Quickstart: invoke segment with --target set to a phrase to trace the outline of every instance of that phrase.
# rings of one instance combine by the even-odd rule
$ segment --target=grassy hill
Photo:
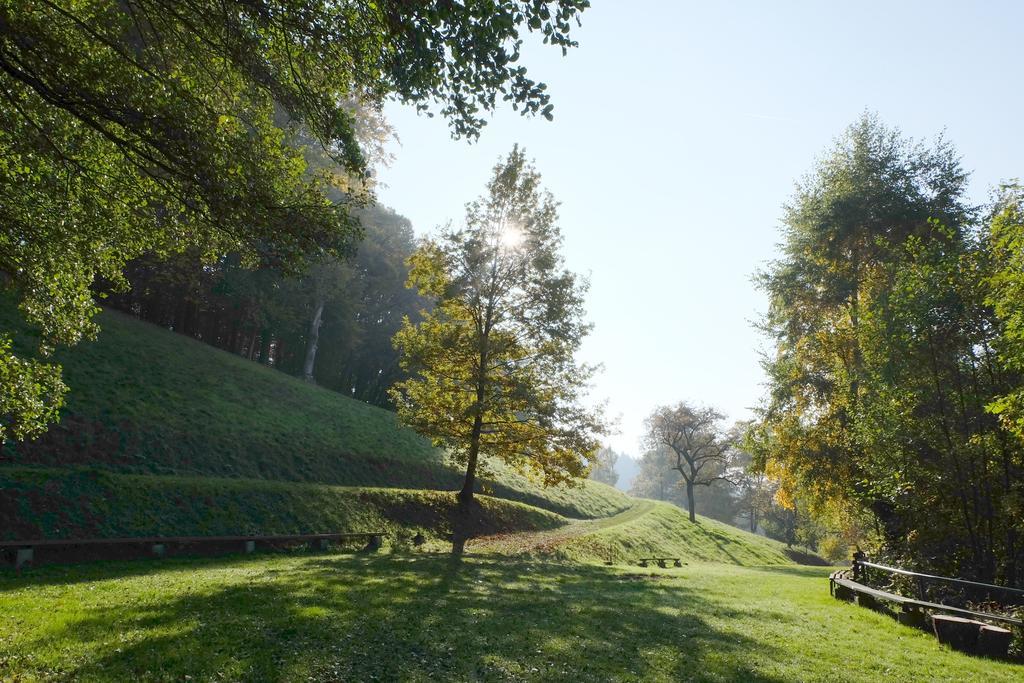
[[[49,488],[58,490],[74,466],[110,473],[104,481],[112,495],[128,495],[127,488],[143,489],[140,500],[160,489],[167,496],[199,495],[196,478],[236,479],[236,496],[257,481],[307,483],[338,487],[387,487],[408,489],[453,490],[461,484],[461,471],[446,464],[441,453],[415,433],[398,425],[392,413],[308,384],[268,368],[113,311],[100,314],[100,338],[59,354],[71,392],[59,425],[35,442],[6,445],[0,452],[0,472],[10,480],[26,478],[26,468],[42,468],[38,477],[55,477]],[[630,507],[630,498],[610,487],[590,481],[577,488],[544,488],[515,473],[497,468],[494,475],[483,479],[481,489],[499,498],[522,502],[572,518],[594,518],[614,514]],[[16,343],[31,342],[31,332],[21,328],[12,305],[0,305],[0,329],[17,330]],[[60,515],[59,509],[41,512],[33,508],[38,528],[55,528],[38,514]],[[90,515],[89,506],[79,501],[80,517]],[[138,474],[138,478],[117,480],[112,475]],[[117,528],[127,531],[138,527],[128,524]],[[202,507],[192,499],[182,505]]]
[[[822,563],[818,557],[788,549],[782,543],[758,536],[705,517],[699,517],[696,524],[689,522],[686,512],[671,504],[641,499],[630,509],[612,517],[589,521],[575,521],[559,528],[526,533],[499,534],[473,541],[469,547],[472,551],[577,562],[596,562],[631,563],[641,557],[675,557],[687,562],[715,562],[745,566],[792,563],[796,559],[803,562]]]
[[[461,485],[461,472],[445,463],[442,454],[418,435],[396,423],[395,415],[109,310],[100,316],[101,337],[60,356],[71,392],[61,423],[36,442],[7,445],[0,455],[0,539],[154,535],[229,535],[247,533],[306,533],[333,530],[384,529],[395,543],[420,531],[436,541],[445,538],[455,501],[450,491]],[[778,543],[702,518],[695,526],[673,505],[635,500],[612,488],[589,480],[577,488],[544,488],[500,467],[486,481],[474,529],[491,537],[470,545],[470,550],[589,562],[629,562],[644,555],[665,555],[738,564],[773,564],[791,562]],[[9,329],[16,324],[10,308],[0,307],[0,325]]]
[[[964,656],[939,647],[932,638],[879,614],[829,598],[826,569],[794,566],[806,559],[771,540],[701,517],[695,525],[675,505],[632,498],[592,481],[574,489],[546,489],[502,469],[488,479],[473,521],[477,535],[461,559],[440,554],[451,515],[460,474],[421,438],[397,424],[393,415],[115,313],[105,312],[101,338],[62,356],[72,393],[62,424],[38,442],[6,446],[0,464],[0,538],[268,533],[384,529],[393,552],[379,555],[282,554],[38,567],[21,575],[0,567],[0,680],[508,680],[641,681],[1018,680],[1020,666]],[[686,564],[679,568],[625,566],[644,556],[680,557]],[[419,551],[406,544],[418,530],[430,539]]]

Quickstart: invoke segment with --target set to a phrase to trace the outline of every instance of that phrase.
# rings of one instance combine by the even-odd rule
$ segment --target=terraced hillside
[[[389,546],[407,544],[417,532],[436,540],[445,539],[456,500],[453,492],[388,488],[350,487],[258,480],[121,474],[82,469],[0,468],[0,538],[99,538],[145,536],[199,536],[312,533],[336,530],[384,530]],[[480,495],[471,523],[476,533],[508,532],[556,528],[565,525],[567,519],[555,513],[522,503]]]
[[[0,503],[1,534],[9,538],[18,533],[9,520],[20,520],[22,533],[32,530],[61,535],[92,531],[129,534],[144,527],[140,521],[106,514],[133,497],[139,515],[167,507],[161,501],[174,500],[178,512],[161,518],[180,520],[183,529],[195,529],[205,514],[209,529],[245,525],[247,534],[260,530],[315,530],[320,517],[310,517],[308,524],[285,524],[290,512],[267,500],[314,499],[319,495],[349,500],[354,493],[338,487],[379,487],[422,490],[453,490],[461,483],[461,471],[445,463],[441,453],[413,432],[400,426],[392,413],[311,385],[276,371],[110,310],[99,315],[100,337],[59,355],[71,393],[60,423],[35,442],[6,445],[0,453],[0,480],[8,493]],[[630,507],[631,499],[611,487],[588,481],[578,488],[544,488],[515,473],[501,469],[482,479],[481,490],[499,499],[521,502],[571,518],[595,518],[615,514]],[[18,319],[10,305],[0,305],[0,329],[18,330],[17,344],[31,343],[31,332],[18,327]],[[231,513],[251,505],[264,512]],[[287,489],[294,484],[317,485]],[[311,515],[319,507],[306,505]]]
[[[394,415],[115,312],[102,313],[100,338],[61,356],[71,393],[61,423],[36,442],[6,446],[0,469],[0,539],[156,535],[228,535],[244,533],[305,533],[332,530],[385,529],[391,541],[400,545],[418,532],[441,543],[446,537],[461,472],[445,463],[441,453],[396,421]],[[545,488],[505,469],[484,480],[473,529],[488,538],[471,543],[470,550],[589,562],[629,562],[642,555],[668,555],[734,564],[775,564],[791,562],[779,544],[703,518],[695,526],[673,505],[633,499],[610,487],[589,481],[577,488]],[[0,307],[0,326],[13,327],[12,309]]]

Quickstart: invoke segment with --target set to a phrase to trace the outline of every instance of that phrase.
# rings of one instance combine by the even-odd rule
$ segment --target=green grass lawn
[[[739,680],[744,681],[1021,680],[1024,670],[1017,665],[969,657],[940,648],[933,638],[875,613],[829,598],[825,568],[733,566],[695,563],[680,569],[640,569],[475,556],[456,561],[441,555],[328,555],[262,556],[41,568],[21,577],[0,573],[0,680],[183,681],[299,681],[554,680],[577,681]]]

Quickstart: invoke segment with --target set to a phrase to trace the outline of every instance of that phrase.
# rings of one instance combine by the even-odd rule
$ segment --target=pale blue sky
[[[608,399],[611,414],[620,416],[620,433],[610,440],[615,449],[638,455],[643,419],[657,405],[682,399],[717,406],[734,419],[747,417],[762,393],[758,351],[764,342],[750,324],[767,304],[750,283],[751,274],[775,253],[781,208],[798,180],[836,135],[868,108],[915,138],[931,138],[944,130],[973,174],[972,193],[979,203],[1000,180],[1024,176],[1024,157],[1021,30],[1024,25],[1024,2],[848,2],[695,2],[595,0],[576,35],[581,45],[565,58],[548,46],[531,47],[524,63],[551,88],[556,120],[524,119],[503,106],[474,145],[450,140],[444,123],[395,105],[386,110],[401,139],[393,166],[381,173],[380,199],[411,219],[419,235],[461,217],[463,204],[479,194],[494,162],[517,142],[524,146],[559,201],[568,265],[591,278],[588,311],[595,328],[584,349],[584,359],[605,364],[594,394]]]

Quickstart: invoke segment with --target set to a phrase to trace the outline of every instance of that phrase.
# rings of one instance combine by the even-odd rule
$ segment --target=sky
[[[523,118],[504,105],[493,115],[476,143],[452,140],[445,122],[390,103],[385,111],[398,136],[391,167],[379,171],[379,200],[409,218],[420,236],[461,220],[465,203],[480,195],[495,163],[517,143],[525,147],[559,206],[567,267],[590,278],[588,316],[595,328],[581,351],[580,360],[604,365],[592,391],[619,423],[609,442],[619,452],[640,455],[644,419],[656,406],[682,401],[718,407],[731,420],[750,418],[764,391],[759,359],[766,343],[752,325],[768,306],[765,297],[752,285],[751,276],[775,256],[782,208],[799,180],[842,131],[867,110],[912,138],[930,140],[942,133],[955,145],[971,175],[971,199],[981,204],[1000,181],[1024,176],[1024,95],[1019,31],[1024,24],[1024,2],[721,2],[593,0],[574,35],[580,46],[567,54],[536,42],[526,44],[523,61],[534,78],[549,84],[555,119]]]

